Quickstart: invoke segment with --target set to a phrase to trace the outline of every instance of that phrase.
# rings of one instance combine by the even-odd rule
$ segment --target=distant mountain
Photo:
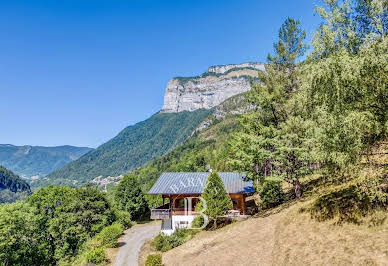
[[[31,192],[30,187],[27,182],[22,179],[16,175],[11,171],[1,166],[0,167],[0,203],[12,202],[21,198],[25,196],[29,193]]]
[[[214,110],[207,110],[202,109],[192,112],[185,111],[178,113],[157,113],[146,120],[124,129],[115,137],[111,140],[73,162],[50,174],[46,177],[31,183],[34,188],[50,184],[59,185],[79,185],[98,177],[117,176],[127,173],[131,170],[143,165],[155,157],[165,154],[188,138],[192,133],[200,124]]]
[[[33,179],[45,176],[51,172],[60,168],[68,163],[77,159],[93,149],[92,148],[68,146],[49,147],[33,146],[16,146],[8,144],[0,144],[0,164],[9,169],[23,178],[29,179]]]

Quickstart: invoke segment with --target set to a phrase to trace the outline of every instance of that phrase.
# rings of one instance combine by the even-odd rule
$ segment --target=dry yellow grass
[[[304,212],[300,210],[307,210],[318,196],[341,183],[331,183],[328,187],[316,182],[304,200],[291,202],[247,220],[230,225],[216,231],[203,231],[188,242],[163,254],[163,265],[285,265],[388,265],[388,211],[380,210],[370,214],[361,225],[345,223],[341,225],[336,224],[335,219],[324,222],[319,222],[311,218],[309,212]],[[374,146],[368,153],[368,157],[364,156],[360,161],[359,169],[355,176],[388,176],[388,141],[383,141]],[[312,181],[318,181],[320,176],[312,176]]]
[[[360,226],[348,224],[341,226],[335,225],[331,222],[318,222],[310,218],[309,214],[299,212],[301,207],[306,206],[310,202],[300,202],[283,209],[276,209],[269,213],[240,222],[231,225],[213,232],[202,232],[193,239],[183,245],[163,254],[163,264],[168,265],[388,265],[388,222],[378,227],[371,228],[366,225]]]

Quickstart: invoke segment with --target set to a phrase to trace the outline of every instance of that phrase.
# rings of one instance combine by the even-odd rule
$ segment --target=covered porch
[[[199,201],[199,194],[188,194],[184,195],[162,195],[163,201],[163,205],[151,210],[151,219],[169,219],[173,215],[197,215],[195,208]]]
[[[162,195],[163,199],[163,205],[151,210],[151,219],[168,219],[173,216],[180,215],[188,216],[193,215],[197,215],[195,208],[199,201],[200,194],[185,194],[183,195]],[[233,208],[229,211],[228,216],[238,216],[246,214],[245,201],[245,194],[233,194],[229,194],[233,204]]]

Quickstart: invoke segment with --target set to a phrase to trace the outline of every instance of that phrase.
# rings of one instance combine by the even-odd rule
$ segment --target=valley
[[[17,174],[21,177],[28,180],[36,180],[45,176],[50,173],[75,160],[92,150],[93,149],[85,147],[63,146],[53,147],[31,146],[28,145],[24,146],[16,146],[8,144],[0,144],[0,165],[5,167]]]
[[[241,64],[209,67],[209,71],[198,77],[173,78],[167,86],[162,110],[148,119],[126,128],[115,137],[82,157],[50,173],[42,179],[31,182],[31,187],[35,189],[49,184],[58,185],[80,186],[90,181],[101,186],[112,184],[120,180],[120,176],[126,175],[138,167],[143,166],[151,160],[170,152],[193,134],[195,130],[200,130],[211,124],[214,119],[220,121],[231,114],[238,115],[250,110],[250,106],[245,101],[244,93],[251,88],[250,78],[255,78],[257,71],[264,70],[264,65],[259,63],[245,63]],[[183,82],[188,85],[179,86],[173,89],[172,84]],[[192,104],[199,101],[204,104]],[[191,97],[198,97],[197,101]],[[180,106],[177,110],[174,106]]]

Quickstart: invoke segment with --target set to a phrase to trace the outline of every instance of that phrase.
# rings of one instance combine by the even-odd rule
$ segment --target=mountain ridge
[[[164,154],[183,142],[213,110],[201,110],[193,112],[169,113],[162,113],[158,112],[149,118],[134,125],[129,126],[122,130],[118,135],[87,154],[57,170],[51,173],[46,177],[30,184],[35,188],[49,184],[78,186],[98,177],[118,176],[126,173],[146,163],[156,157]]]
[[[25,145],[19,146],[11,144],[0,144],[0,164],[12,171],[23,178],[28,179],[36,179],[44,176],[68,163],[77,159],[93,149],[86,147],[79,147],[68,145],[55,146],[51,147],[41,146]]]

